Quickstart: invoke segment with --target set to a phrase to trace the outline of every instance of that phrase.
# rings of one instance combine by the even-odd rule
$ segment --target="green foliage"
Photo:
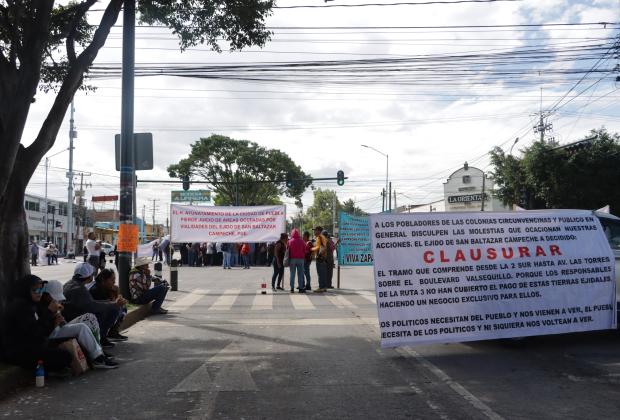
[[[620,208],[620,191],[615,184],[620,177],[620,135],[608,133],[605,129],[601,128],[590,133],[585,139],[591,139],[581,147],[575,148],[560,146],[556,143],[548,142],[537,142],[522,151],[524,156],[520,159],[505,154],[501,149],[495,148],[491,153],[491,161],[494,167],[493,175],[496,189],[495,195],[508,205],[517,204],[528,209],[558,208],[595,209],[608,204],[617,212]]]
[[[368,213],[364,211],[360,208],[356,206],[355,201],[352,199],[348,199],[342,203],[340,210],[344,212],[349,214],[358,216],[367,215]]]
[[[285,195],[295,199],[297,203],[301,204],[301,196],[311,182],[304,179],[309,177],[291,159],[287,154],[275,149],[267,149],[247,140],[236,140],[222,135],[212,135],[193,143],[190,155],[178,163],[168,166],[169,175],[174,178],[179,178],[184,175],[190,175],[193,180],[200,179],[208,182],[216,194],[215,205],[234,205],[238,194],[239,205],[263,205],[280,203],[280,196]],[[282,182],[288,173],[297,181],[289,188]]]
[[[335,211],[336,218],[341,208],[341,204],[338,200],[336,191],[328,189],[324,190],[319,188],[314,191],[314,200],[312,205],[307,210],[305,215],[306,223],[312,227],[319,225],[333,233],[334,229],[333,221],[334,209],[334,203],[336,212]]]

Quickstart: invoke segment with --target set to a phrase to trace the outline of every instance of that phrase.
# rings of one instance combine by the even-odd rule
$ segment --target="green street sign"
[[[187,191],[171,191],[171,202],[211,202],[211,190],[189,190]]]

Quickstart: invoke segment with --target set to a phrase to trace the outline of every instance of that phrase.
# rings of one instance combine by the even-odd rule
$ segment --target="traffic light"
[[[337,183],[339,186],[343,186],[345,182],[345,178],[344,173],[342,170],[339,170],[337,173]]]
[[[293,176],[289,173],[287,173],[286,176],[286,184],[287,188],[292,188],[294,187],[294,183],[292,177]]]
[[[187,175],[185,175],[181,177],[182,181],[182,189],[186,191],[190,189],[190,185],[189,176]]]

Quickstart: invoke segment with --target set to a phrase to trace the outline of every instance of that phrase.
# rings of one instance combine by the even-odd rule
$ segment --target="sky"
[[[490,172],[488,152],[497,145],[508,153],[516,140],[513,155],[540,137],[534,131],[541,109],[552,129],[546,134],[563,144],[584,138],[591,129],[603,127],[620,133],[620,112],[617,106],[620,82],[615,82],[619,60],[610,53],[620,27],[620,0],[525,0],[502,2],[385,6],[275,9],[267,24],[273,31],[272,40],[262,48],[254,47],[238,52],[216,53],[201,45],[180,53],[175,37],[164,27],[137,27],[136,67],[156,66],[170,69],[171,65],[214,66],[225,64],[251,65],[302,62],[323,62],[277,73],[264,68],[250,81],[231,71],[216,79],[158,76],[135,78],[135,132],[153,132],[155,169],[137,172],[140,179],[169,179],[166,168],[189,154],[192,142],[217,133],[282,150],[313,177],[334,177],[339,169],[349,178],[342,188],[330,182],[315,185],[336,190],[341,201],[351,198],[366,212],[381,211],[381,193],[386,177],[386,153],[389,157],[389,175],[399,205],[428,203],[443,198],[443,182],[466,161],[471,165]],[[118,194],[119,178],[114,166],[114,134],[120,132],[121,77],[87,79],[96,91],[76,93],[74,169],[85,172],[86,196]],[[48,197],[66,201],[69,133],[69,112],[53,147],[49,152]],[[151,221],[154,201],[156,223],[165,223],[170,202],[170,191],[180,189],[180,185],[138,185],[138,217],[144,212]],[[122,21],[120,17],[94,65],[120,67]],[[40,91],[30,113],[22,143],[32,142],[54,98]],[[277,6],[395,3],[391,0],[333,0],[279,0]],[[46,187],[43,161],[28,185],[27,193],[43,196]],[[282,197],[290,216],[298,211],[292,199]],[[313,203],[310,188],[303,196],[304,210]],[[101,12],[92,12],[88,19],[95,23]],[[617,25],[586,24],[611,21]],[[364,148],[361,144],[373,147],[383,154]]]

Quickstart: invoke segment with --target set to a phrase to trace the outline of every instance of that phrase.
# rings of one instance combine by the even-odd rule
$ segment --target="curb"
[[[3,363],[0,362],[0,401],[9,394],[22,387],[29,387],[34,385],[33,375],[34,371],[30,372],[29,370],[16,366]],[[121,326],[120,330],[125,330],[147,317],[151,309],[151,303],[145,305],[141,305],[128,312]]]

